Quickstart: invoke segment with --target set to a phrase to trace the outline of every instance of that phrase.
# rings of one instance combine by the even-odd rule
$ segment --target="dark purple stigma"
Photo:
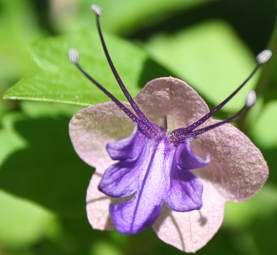
[[[230,122],[236,119],[240,116],[247,110],[255,104],[256,99],[256,95],[254,91],[250,91],[248,95],[244,106],[238,112],[224,120],[202,128],[196,129],[203,124],[226,105],[247,83],[254,75],[262,64],[266,63],[270,59],[272,54],[270,50],[264,50],[256,57],[256,66],[246,79],[225,99],[219,104],[210,110],[210,111],[188,127],[176,129],[167,134],[167,122],[165,116],[164,123],[164,127],[160,127],[149,120],[141,110],[128,91],[115,66],[109,53],[102,31],[100,21],[100,17],[102,13],[100,6],[93,5],[92,10],[96,15],[96,24],[102,47],[106,58],[112,72],[120,88],[131,106],[132,110],[128,108],[122,103],[118,99],[96,80],[86,71],[82,67],[79,63],[79,55],[76,49],[70,49],[69,56],[70,60],[79,70],[90,81],[107,96],[134,122],[137,124],[139,130],[146,136],[151,139],[158,139],[167,135],[170,142],[177,146],[187,139],[194,138],[208,131]]]

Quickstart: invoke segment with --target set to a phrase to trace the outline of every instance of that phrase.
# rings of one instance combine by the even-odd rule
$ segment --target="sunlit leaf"
[[[276,134],[277,126],[277,100],[271,101],[265,104],[264,107],[255,118],[251,118],[251,122],[249,126],[251,126],[250,133],[254,140],[262,151],[268,163],[270,171],[270,176],[269,181],[277,184],[277,174],[274,170],[277,166],[277,157],[276,159],[277,151],[277,138]]]
[[[68,52],[70,48],[74,47],[79,50],[82,65],[98,80],[108,89],[114,93],[120,100],[124,98],[118,87],[105,59],[98,38],[97,33],[94,31],[84,31],[68,36],[42,40],[34,46],[34,58],[42,70],[36,73],[34,76],[28,77],[20,81],[13,87],[6,92],[5,99],[24,99],[65,103],[81,105],[87,105],[106,101],[109,99],[86,80],[82,75],[68,60]],[[139,91],[139,86],[143,86],[145,82],[152,78],[167,73],[151,60],[144,51],[123,40],[111,36],[107,36],[107,41],[116,65],[131,94],[135,95]]]
[[[0,36],[0,56],[1,54],[0,62],[1,66],[0,73],[0,88],[6,83],[18,76],[24,71],[32,70],[33,66],[28,48],[31,42],[32,42],[40,36],[41,32],[35,20],[35,16],[30,7],[30,1],[15,0],[11,1],[7,0],[1,0],[1,4],[0,21],[1,25]]]
[[[263,146],[263,148],[277,148],[277,138],[276,134],[277,126],[277,101],[273,101],[271,102],[266,104],[261,112],[260,112],[258,117],[254,120],[253,119],[251,125],[252,123],[251,133],[257,143]]]
[[[0,215],[0,243],[6,246],[12,245],[15,246],[25,246],[35,242],[45,234],[53,220],[54,216],[52,214],[41,207],[29,201],[21,199],[21,194],[18,193],[19,197],[13,196],[3,191],[3,187],[1,187],[0,194],[0,202],[1,206]],[[27,141],[18,135],[13,126],[14,119],[21,119],[22,114],[15,114],[13,119],[6,115],[2,122],[3,125],[0,131],[0,175],[5,164],[5,161],[14,153],[28,146]],[[8,170],[11,172],[15,169],[12,168]],[[15,176],[14,179],[19,178],[19,176]],[[21,171],[24,171],[21,165]],[[14,181],[10,182],[14,184]]]
[[[40,207],[28,201],[23,200],[12,196],[4,192],[0,191],[0,202],[1,206],[0,215],[0,243],[1,243],[7,246],[11,245],[16,246],[28,245],[36,241],[43,236],[48,229],[50,224],[52,224],[54,217],[51,213]]]
[[[174,74],[182,79],[187,81],[203,95],[208,100],[212,103],[216,104],[223,100],[228,95],[241,83],[255,66],[255,59],[245,45],[238,37],[233,29],[227,24],[221,21],[213,21],[194,26],[175,34],[162,34],[154,36],[147,44],[146,46],[151,55],[161,64],[170,70]],[[255,80],[239,95],[224,109],[233,110],[240,108],[244,101],[244,98],[247,92],[255,83]]]
[[[26,141],[16,133],[13,127],[13,119],[15,118],[19,119],[21,118],[21,114],[16,114],[11,120],[10,116],[6,116],[1,120],[1,124],[2,126],[0,130],[0,144],[3,146],[0,146],[0,167],[1,167],[7,157],[14,152],[23,148],[27,145]]]
[[[83,107],[71,105],[72,106],[70,106],[66,104],[57,104],[47,103],[39,102],[41,103],[25,101],[21,103],[21,105],[23,112],[31,118],[38,118],[42,116],[54,116],[52,117],[61,116],[72,116],[82,108]]]
[[[122,255],[123,253],[115,246],[111,243],[110,242],[106,242],[100,241],[101,242],[97,242],[92,245],[91,252],[90,254],[93,255],[105,255],[103,254],[112,255]]]
[[[270,185],[266,186],[251,199],[242,203],[227,203],[225,214],[224,222],[225,226],[235,228],[242,228],[248,226],[252,224],[259,219],[265,218],[271,215],[276,214],[277,210],[277,189],[274,187]]]

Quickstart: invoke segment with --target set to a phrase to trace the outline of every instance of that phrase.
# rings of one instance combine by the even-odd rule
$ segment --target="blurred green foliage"
[[[191,84],[208,100],[214,104],[221,101],[236,85],[240,83],[253,68],[256,60],[244,43],[240,40],[235,32],[228,24],[218,20],[219,21],[210,21],[196,25],[184,30],[179,31],[175,34],[168,35],[166,34],[158,34],[152,38],[147,44],[147,48],[151,54],[157,61],[167,67],[173,73],[182,79],[187,81]],[[241,106],[241,104],[246,95],[247,91],[245,90],[233,100],[232,104],[226,106],[225,110],[238,110]],[[252,83],[254,85],[255,79]]]
[[[92,231],[86,219],[84,198],[87,186],[93,170],[82,162],[75,154],[69,140],[67,128],[69,119],[81,106],[106,101],[105,97],[87,83],[68,62],[67,55],[69,47],[76,47],[80,51],[82,64],[91,71],[95,77],[116,95],[122,99],[103,56],[95,30],[95,24],[89,9],[91,0],[0,0],[0,93],[8,99],[25,99],[43,102],[0,100],[0,254],[9,255],[48,255],[52,254],[63,255],[83,254],[100,255],[183,254],[174,248],[164,244],[149,230],[135,236],[126,236],[111,232]],[[144,1],[98,0],[104,9],[103,24],[110,50],[121,75],[133,95],[150,79],[165,75],[177,76],[191,83],[208,101],[209,105],[214,105],[230,92],[251,70],[258,52],[268,46],[277,52],[276,0],[261,1],[257,0],[234,1],[228,0],[198,1],[186,0],[150,0]],[[245,120],[244,130],[262,150],[271,170],[270,178],[262,191],[247,202],[227,204],[224,225],[212,241],[196,254],[251,254],[256,255],[273,254],[276,246],[277,212],[277,160],[277,57],[263,68],[258,76],[225,110],[224,115],[237,109],[242,104],[244,95],[250,87],[257,88],[260,100],[258,107]]]

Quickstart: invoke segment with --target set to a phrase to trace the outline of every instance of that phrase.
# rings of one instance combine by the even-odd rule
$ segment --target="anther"
[[[248,109],[249,108],[255,105],[256,101],[256,94],[254,90],[250,90],[248,94],[245,101],[245,105]]]
[[[91,4],[91,9],[97,16],[101,16],[102,12],[102,11],[101,7],[95,4],[93,4],[92,6]]]
[[[69,59],[72,64],[78,64],[79,60],[79,54],[77,50],[73,48],[69,50]]]
[[[268,49],[266,49],[264,50],[257,55],[256,60],[258,64],[264,64],[269,61],[272,56],[272,51]]]

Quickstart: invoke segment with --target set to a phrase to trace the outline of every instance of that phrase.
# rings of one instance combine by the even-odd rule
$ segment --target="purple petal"
[[[170,211],[169,209],[165,208],[161,213],[159,217],[155,222],[154,229],[160,239],[169,244],[174,246],[179,249],[186,252],[195,252],[201,248],[215,235],[222,223],[224,215],[224,204],[225,200],[215,188],[213,184],[205,180],[201,180],[204,186],[203,193],[203,207],[199,210],[194,210],[186,213]]]
[[[141,231],[147,227],[152,225],[160,213],[161,207],[161,199],[155,199],[155,201],[151,199],[149,202],[143,201],[144,197],[139,198],[135,196],[131,199],[129,201],[115,204],[111,204],[110,209],[110,215],[111,213],[113,223],[117,231],[127,234],[135,234]]]
[[[200,209],[202,206],[202,198],[203,186],[199,179],[196,176],[189,172],[185,172],[181,170],[176,169],[175,175],[171,180],[170,188],[165,199],[167,204],[169,208],[175,211],[185,212]]]
[[[140,131],[136,130],[130,137],[109,145],[108,149],[109,153],[113,159],[120,159],[119,162],[109,167],[105,172],[103,176],[99,185],[99,189],[104,193],[109,196],[114,197],[125,197],[129,196],[133,194],[137,191],[139,182],[139,176],[141,173],[142,167],[141,167],[144,163],[147,151],[145,145],[149,139],[143,135]]]
[[[140,132],[139,132],[136,127],[135,129],[131,136],[124,139],[122,139],[113,143],[109,143],[106,148],[110,156],[113,160],[125,160],[132,161],[136,159],[140,153],[145,143],[147,138]]]
[[[160,142],[149,140],[145,146],[144,153],[140,155],[142,158],[140,168],[141,173],[139,177],[139,187],[135,195],[130,200],[111,205],[110,210],[114,226],[119,232],[126,233],[137,233],[153,223],[159,214],[163,200],[163,197],[168,185],[169,176],[168,171],[172,163],[174,152],[170,146],[165,140],[161,140]]]
[[[175,153],[174,160],[177,168],[185,170],[192,170],[204,167],[208,165],[210,161],[209,157],[208,156],[205,160],[200,158],[200,157],[193,153],[191,148],[190,141],[191,140],[186,140],[186,141],[178,146]]]
[[[174,156],[174,160],[171,171],[170,176],[170,186],[167,194],[165,200],[167,203],[168,207],[175,211],[179,211],[183,212],[188,211],[199,209],[202,207],[202,200],[203,186],[199,179],[193,174],[188,170],[191,170],[203,167],[208,164],[208,160],[204,161],[192,152],[189,141],[185,141],[184,143],[178,146],[175,152]]]
[[[122,161],[113,165],[106,170],[102,178],[98,187],[100,191],[109,196],[117,198],[126,197],[131,195],[135,193],[138,187],[138,179],[140,172],[140,162],[130,162]]]

